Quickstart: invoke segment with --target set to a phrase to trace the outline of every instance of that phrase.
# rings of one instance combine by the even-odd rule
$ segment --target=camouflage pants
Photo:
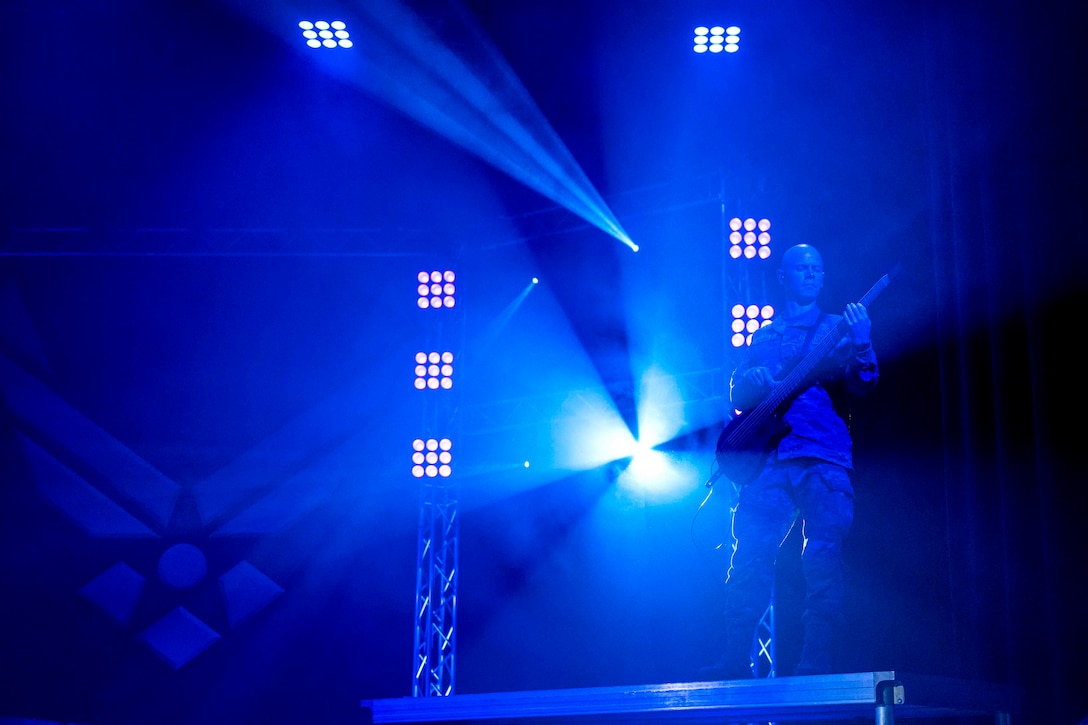
[[[830,672],[830,650],[833,633],[841,622],[843,598],[842,544],[852,525],[854,494],[849,471],[840,466],[811,458],[776,462],[766,467],[760,476],[741,490],[733,519],[733,534],[736,541],[726,585],[727,648],[738,657],[749,646],[757,625],[770,600],[775,574],[775,562],[779,548],[796,521],[802,523],[805,542],[802,557],[802,570],[805,581],[804,623],[805,639],[798,675]]]

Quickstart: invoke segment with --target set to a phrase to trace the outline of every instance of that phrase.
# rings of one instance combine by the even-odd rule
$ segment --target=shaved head
[[[783,255],[778,273],[778,280],[783,286],[787,301],[805,307],[814,304],[822,289],[824,278],[824,272],[822,256],[816,248],[807,244],[799,244],[789,248]]]
[[[814,255],[817,264],[823,265],[822,257],[816,248],[808,244],[797,244],[786,250],[782,257],[779,269],[783,270],[790,266],[798,264],[807,255]]]

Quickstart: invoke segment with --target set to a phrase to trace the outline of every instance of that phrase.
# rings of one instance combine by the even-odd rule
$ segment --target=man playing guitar
[[[751,650],[757,625],[770,600],[778,548],[797,521],[803,526],[804,544],[802,566],[806,587],[803,618],[804,643],[794,675],[831,673],[834,635],[841,622],[843,594],[842,545],[853,521],[852,442],[845,418],[836,408],[834,390],[863,395],[875,388],[879,375],[866,306],[876,294],[871,291],[861,303],[849,303],[841,316],[825,314],[817,305],[825,274],[822,257],[813,246],[800,244],[783,253],[777,277],[785,293],[784,315],[754,333],[751,344],[730,380],[731,403],[741,414],[727,426],[719,441],[718,457],[724,473],[740,488],[732,524],[735,543],[726,584],[726,652],[715,673],[723,679],[752,677]]]

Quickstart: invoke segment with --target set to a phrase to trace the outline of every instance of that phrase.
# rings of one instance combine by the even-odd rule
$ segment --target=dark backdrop
[[[459,263],[466,297],[464,347],[485,339],[530,272],[550,280],[551,309],[526,305],[488,363],[481,359],[459,394],[465,411],[510,401],[525,378],[511,357],[524,352],[555,368],[582,354],[607,382],[620,381],[655,334],[687,350],[692,367],[730,365],[721,345],[720,211],[757,207],[774,217],[777,240],[816,242],[829,264],[828,307],[855,297],[896,261],[904,271],[872,310],[883,379],[877,394],[854,407],[859,511],[847,553],[850,628],[838,657],[843,670],[892,669],[996,680],[1025,689],[1025,722],[1077,723],[1088,711],[1082,688],[1085,601],[1079,365],[1084,309],[1083,47],[1071,9],[1057,3],[754,4],[733,9],[744,18],[741,65],[709,71],[690,55],[669,62],[662,29],[688,33],[694,17],[722,13],[711,3],[469,3],[559,134],[644,248],[639,257],[561,213],[555,226],[528,215],[551,204],[340,80],[320,76],[293,50],[214,3],[11,3],[12,41],[4,45],[4,236],[0,272],[2,334],[0,715],[92,723],[355,722],[361,699],[410,693],[418,494],[401,452],[420,420],[403,362],[429,333],[413,307],[415,273]],[[464,692],[680,681],[717,656],[722,556],[713,550],[726,515],[720,496],[702,510],[700,480],[666,502],[620,490],[608,469],[551,472],[529,487],[511,471],[463,480],[457,685]],[[796,657],[797,559],[785,555],[780,583],[782,660]],[[517,460],[492,435],[467,429],[473,471]],[[530,419],[499,437],[548,449],[550,421]],[[692,459],[707,467],[715,429],[694,422],[684,432]],[[577,346],[555,347],[543,328],[562,318]],[[711,192],[683,182],[710,173]],[[624,196],[662,183],[660,196]],[[552,381],[535,392],[569,394]]]

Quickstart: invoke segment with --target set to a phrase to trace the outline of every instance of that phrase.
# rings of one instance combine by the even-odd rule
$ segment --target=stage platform
[[[895,718],[929,719],[976,717],[1002,725],[1009,725],[1021,702],[1017,688],[981,682],[882,671],[814,676],[556,690],[502,692],[431,697],[365,700],[361,703],[371,723],[481,723],[488,725],[558,725],[562,723],[682,723],[686,725],[818,720],[826,722],[874,722],[878,725],[891,725]]]

